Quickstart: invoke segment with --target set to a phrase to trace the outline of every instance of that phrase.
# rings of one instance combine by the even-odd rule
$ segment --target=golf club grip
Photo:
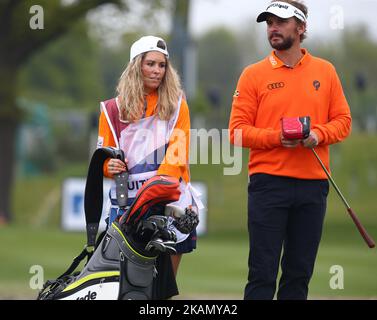
[[[369,248],[373,248],[375,247],[375,243],[373,239],[369,236],[366,230],[361,223],[356,214],[352,209],[353,208],[347,208],[347,210],[355,224],[363,238],[367,244]]]

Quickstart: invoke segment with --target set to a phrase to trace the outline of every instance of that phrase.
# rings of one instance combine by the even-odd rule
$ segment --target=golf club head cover
[[[300,140],[305,139],[309,136],[310,132],[310,119],[309,115],[304,117],[282,118],[281,121],[282,133],[283,137],[287,140],[296,140],[296,139]]]
[[[178,201],[181,193],[179,188],[180,184],[178,179],[174,177],[162,175],[157,175],[148,180],[137,193],[135,200],[127,211],[120,219],[120,224],[135,224],[141,219],[145,219],[152,213],[153,215],[153,207],[167,204],[173,202]]]
[[[173,225],[181,232],[185,234],[188,234],[192,232],[196,227],[199,223],[199,217],[197,212],[190,206],[185,209],[185,214],[184,214],[177,218],[173,221]]]

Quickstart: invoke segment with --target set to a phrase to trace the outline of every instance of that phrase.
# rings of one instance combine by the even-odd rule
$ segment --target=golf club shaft
[[[333,179],[320,158],[314,148],[311,148],[314,154],[321,166],[325,172],[332,185],[345,205],[347,209],[347,211],[355,224],[361,235],[367,244],[369,248],[373,248],[375,247],[375,243],[373,239],[369,236],[366,230],[361,223],[356,214],[352,209],[343,195]]]
[[[347,209],[350,209],[350,206],[345,198],[338,187],[333,179],[325,166],[315,150],[312,147],[311,151],[312,150],[314,154],[321,166],[322,167],[331,183],[340,197],[345,205]]]

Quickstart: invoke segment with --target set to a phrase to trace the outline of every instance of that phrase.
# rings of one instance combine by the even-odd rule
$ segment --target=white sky
[[[377,40],[377,23],[376,19],[377,9],[377,0],[303,0],[309,9],[308,28],[309,35],[326,37],[328,38],[337,37],[341,32],[343,28],[353,27],[352,25],[364,22],[368,27],[373,38]],[[190,25],[190,29],[193,35],[199,35],[213,27],[221,25],[237,30],[248,26],[255,21],[257,15],[266,8],[271,0],[191,0]],[[265,28],[265,23],[254,23],[258,31],[264,32]]]

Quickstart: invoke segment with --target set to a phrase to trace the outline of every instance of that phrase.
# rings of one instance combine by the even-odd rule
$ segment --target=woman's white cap
[[[286,2],[278,1],[274,1],[276,2],[273,2],[267,7],[265,11],[258,15],[257,20],[257,22],[261,22],[266,21],[268,14],[272,14],[284,19],[289,19],[287,18],[295,17],[304,22],[306,22],[306,17],[304,13],[299,9],[292,5]]]
[[[130,61],[131,61],[137,56],[140,54],[151,51],[158,51],[162,53],[168,58],[169,58],[169,54],[167,50],[167,46],[165,41],[161,38],[153,36],[144,36],[132,44],[130,51]]]

